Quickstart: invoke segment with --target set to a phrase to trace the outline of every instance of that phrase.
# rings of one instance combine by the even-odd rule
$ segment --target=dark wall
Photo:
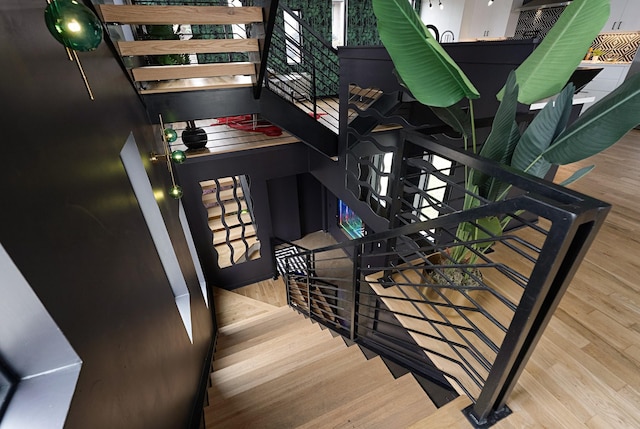
[[[274,273],[270,242],[272,237],[283,234],[293,237],[300,233],[300,215],[298,203],[295,176],[308,171],[308,155],[310,150],[303,142],[286,145],[218,155],[191,158],[176,168],[180,183],[184,191],[183,202],[200,259],[209,284],[226,289],[233,289],[272,277]],[[260,258],[224,268],[219,268],[217,254],[212,244],[213,236],[208,226],[208,214],[202,202],[202,189],[199,183],[203,181],[232,176],[247,175],[249,179],[254,218],[257,224],[258,238],[261,244]],[[289,191],[291,196],[287,198]]]
[[[3,105],[0,122],[6,134],[2,144],[6,155],[0,174],[4,187],[0,213],[0,241],[84,363],[67,420],[67,428],[184,428],[188,425],[213,332],[212,318],[204,303],[178,217],[178,202],[167,197],[169,179],[165,166],[145,163],[152,185],[160,195],[158,202],[191,295],[193,345],[189,339],[175,305],[173,294],[118,153],[132,131],[143,156],[160,149],[159,132],[153,133],[142,104],[105,42],[94,52],[79,54],[97,100],[90,102],[75,63],[68,61],[64,48],[47,32],[42,14],[47,3],[39,0],[5,0],[0,3],[0,48],[4,58],[0,73]]]

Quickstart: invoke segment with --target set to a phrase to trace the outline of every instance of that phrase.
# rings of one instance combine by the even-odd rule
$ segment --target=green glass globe
[[[165,128],[164,130],[164,134],[165,138],[168,143],[171,143],[176,141],[178,136],[177,132],[173,129],[169,128]]]
[[[101,42],[103,34],[102,26],[100,21],[97,17],[89,8],[75,0],[52,0],[45,10],[44,15],[46,26],[55,39],[68,48],[78,51],[88,51],[95,50]]]
[[[177,164],[182,164],[186,159],[186,155],[183,151],[179,150],[178,150],[171,152],[171,159]]]
[[[172,186],[169,190],[169,194],[172,198],[176,199],[180,199],[183,195],[183,192],[181,187],[177,185],[176,186]]]

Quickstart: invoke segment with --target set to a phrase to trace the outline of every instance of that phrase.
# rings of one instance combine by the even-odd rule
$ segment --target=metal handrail
[[[402,132],[404,145],[412,145],[415,158],[406,160],[413,168],[399,177],[401,193],[392,197],[401,197],[406,184],[421,176],[426,182],[439,180],[438,187],[448,191],[431,194],[434,204],[447,209],[424,221],[414,221],[400,227],[343,243],[303,252],[297,255],[309,261],[303,292],[296,275],[285,275],[288,293],[296,296],[289,302],[293,307],[346,337],[379,353],[401,362],[420,374],[434,374],[439,370],[459,393],[469,396],[474,403],[464,412],[475,425],[482,426],[509,412],[506,401],[531,353],[609,209],[607,204],[551,183],[540,180],[431,139],[419,132]],[[497,203],[476,195],[478,206],[464,211],[460,205],[465,194],[472,195],[457,172],[473,169],[510,184],[521,192]],[[492,217],[511,218],[518,223],[517,230],[498,233],[488,230],[481,220]],[[477,235],[466,240],[455,235],[461,223],[477,229]],[[431,155],[451,162],[448,174],[431,164]],[[466,249],[466,259],[455,261],[448,252],[457,247]],[[393,216],[406,216],[401,207]],[[440,260],[432,260],[432,254],[440,254]]]

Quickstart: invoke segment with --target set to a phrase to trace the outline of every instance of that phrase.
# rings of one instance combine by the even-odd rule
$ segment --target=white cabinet
[[[621,84],[622,84],[625,79],[630,67],[630,64],[610,64],[586,61],[581,63],[581,66],[596,67],[602,67],[603,69],[595,78],[580,91],[579,95],[591,97],[595,97],[595,102],[607,95]],[[594,103],[588,103],[583,106],[582,112],[586,111]]]
[[[522,4],[522,0],[504,0],[496,1],[489,7],[488,2],[480,0],[466,0],[461,26],[460,40],[467,40],[499,38],[512,36],[515,29],[519,13],[513,10],[514,6],[518,7]]]
[[[438,0],[431,0],[432,7],[430,9],[428,0],[423,0],[421,7],[421,18],[424,24],[434,25],[438,30],[441,37],[441,41],[446,42],[458,42],[460,39],[460,31],[465,2],[457,2],[447,1],[443,4],[446,6],[441,10],[438,6]]]
[[[611,8],[609,19],[602,30],[603,32],[636,31],[640,30],[640,1],[636,0],[611,0],[610,4]]]

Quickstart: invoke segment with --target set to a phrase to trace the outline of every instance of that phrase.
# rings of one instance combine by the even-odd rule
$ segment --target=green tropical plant
[[[573,123],[568,125],[574,89],[572,84],[567,85],[568,80],[608,18],[610,10],[609,0],[574,0],[565,10],[539,46],[509,77],[501,91],[496,95],[501,102],[495,116],[490,134],[482,146],[479,155],[538,177],[544,177],[553,164],[564,165],[585,159],[602,151],[615,143],[632,128],[640,124],[640,74],[636,74],[607,96],[597,102]],[[416,99],[429,107],[446,123],[462,135],[467,149],[470,138],[473,152],[478,153],[473,114],[473,99],[480,95],[462,71],[431,35],[406,0],[372,0],[381,39],[391,57],[401,84],[408,88]],[[476,171],[466,173],[467,194],[479,195],[491,201],[499,201],[506,197],[510,185]],[[490,237],[486,231],[499,237],[510,219],[487,218],[460,225],[456,236],[460,242]],[[555,95],[555,100],[547,103],[521,135],[515,119],[517,103],[529,104]],[[463,246],[457,246],[452,252],[452,259],[460,261],[467,257]],[[562,184],[571,183],[590,171],[592,166],[579,170]],[[467,196],[463,208],[468,209],[480,204],[477,199]],[[458,103],[464,98],[468,99],[469,109],[465,112]],[[484,252],[489,245],[475,245],[475,251]]]

